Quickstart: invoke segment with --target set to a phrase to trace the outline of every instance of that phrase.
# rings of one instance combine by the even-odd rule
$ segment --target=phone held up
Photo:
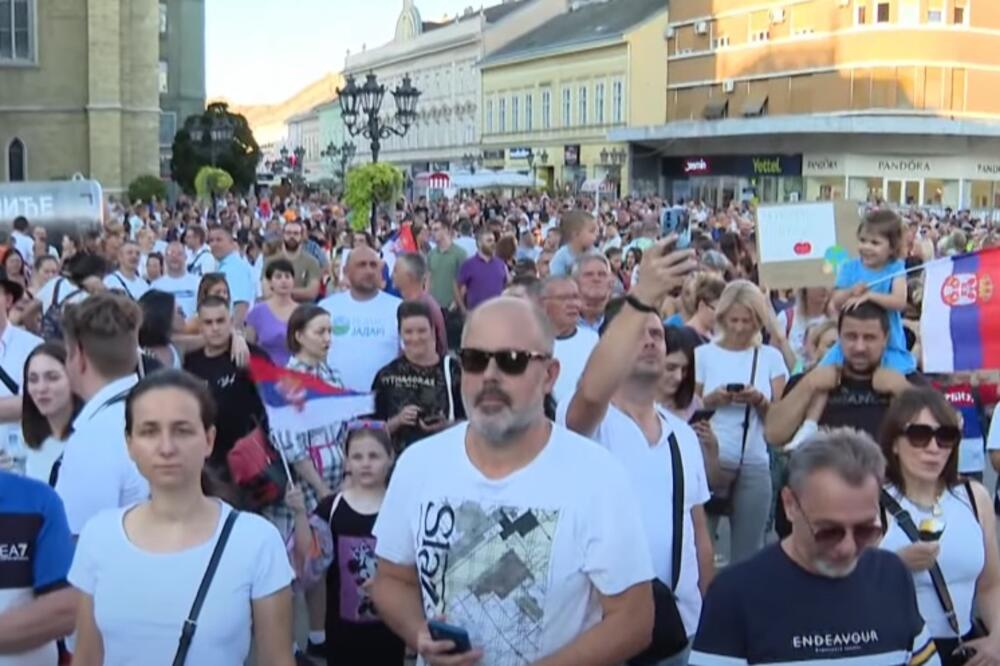
[[[735,393],[741,392],[745,389],[745,385],[742,383],[728,383],[725,387],[726,392]]]
[[[431,619],[428,623],[428,629],[432,639],[436,641],[441,641],[448,640],[453,642],[455,647],[447,654],[461,654],[471,650],[471,642],[467,631],[463,628],[443,622]]]

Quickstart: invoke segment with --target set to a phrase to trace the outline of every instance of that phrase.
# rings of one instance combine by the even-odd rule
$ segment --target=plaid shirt
[[[335,421],[322,427],[298,432],[271,432],[272,439],[276,445],[280,446],[290,466],[307,459],[311,460],[320,477],[332,492],[336,493],[340,487],[344,477],[344,465],[343,444],[346,432],[346,422]],[[338,374],[325,363],[312,367],[295,357],[291,357],[286,367],[292,370],[312,375],[338,388],[343,388],[343,384]],[[294,514],[283,501],[264,509],[263,513],[279,530],[286,540],[291,537],[294,526]],[[312,515],[320,500],[312,486],[295,479],[304,494],[307,513]]]

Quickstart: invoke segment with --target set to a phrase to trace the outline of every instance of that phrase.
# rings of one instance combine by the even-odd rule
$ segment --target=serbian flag
[[[1000,369],[1000,248],[991,248],[977,252],[935,261],[926,265],[921,322],[920,326],[923,351],[923,372],[944,373],[982,369]]]
[[[356,392],[333,386],[311,375],[279,367],[265,359],[251,356],[250,371],[266,410],[272,433],[301,432],[327,427],[332,423],[343,422],[374,412],[373,394]]]

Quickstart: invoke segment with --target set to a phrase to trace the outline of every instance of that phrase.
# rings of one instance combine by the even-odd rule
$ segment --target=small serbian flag
[[[1000,248],[991,248],[977,252],[940,260],[928,264],[925,269],[921,326],[924,372],[939,373],[985,369],[1000,369]]]
[[[311,375],[279,367],[267,360],[251,355],[250,372],[266,410],[272,433],[301,432],[327,427],[332,423],[347,421],[374,412],[373,394],[356,392],[333,386]]]

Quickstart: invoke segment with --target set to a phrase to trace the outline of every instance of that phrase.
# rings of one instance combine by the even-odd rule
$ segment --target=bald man
[[[318,304],[330,313],[333,326],[333,338],[328,357],[329,366],[339,373],[347,388],[364,392],[371,391],[373,379],[379,370],[397,357],[400,351],[396,312],[401,300],[380,289],[381,261],[377,253],[368,247],[357,247],[349,254],[345,271],[350,287],[348,291],[335,293]]]
[[[412,445],[399,460],[374,529],[378,566],[371,594],[385,622],[429,663],[437,663],[453,647],[450,641],[434,641],[426,622],[440,616],[469,633],[472,650],[446,663],[464,666],[480,663],[617,664],[640,652],[649,641],[653,624],[652,567],[637,511],[638,503],[621,466],[608,452],[546,419],[542,403],[559,375],[559,363],[553,357],[554,337],[544,314],[526,299],[499,296],[473,311],[463,334],[461,358],[463,370],[461,393],[470,420]]]

